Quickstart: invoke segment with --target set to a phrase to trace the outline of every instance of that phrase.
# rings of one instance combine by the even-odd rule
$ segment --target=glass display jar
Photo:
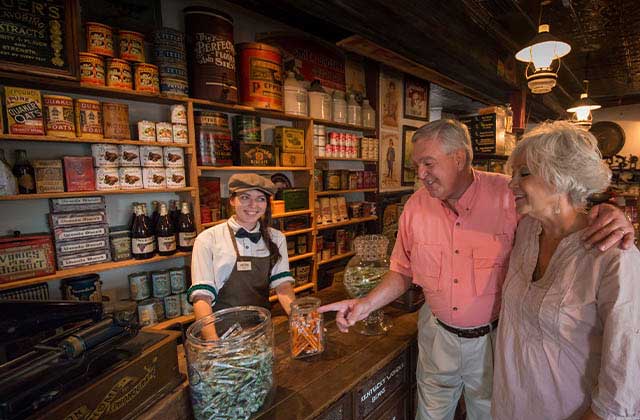
[[[319,354],[324,351],[325,345],[323,319],[322,315],[318,311],[321,302],[320,299],[313,297],[303,297],[293,301],[291,305],[291,313],[289,319],[290,334],[291,354],[293,358],[302,358]]]
[[[356,255],[350,259],[345,269],[344,280],[345,287],[350,296],[354,298],[361,298],[365,296],[379,284],[389,269],[389,260],[387,256],[388,238],[382,235],[363,235],[354,239],[354,243]],[[357,323],[354,327],[356,331],[364,335],[378,335],[386,333],[392,326],[391,320],[385,316],[381,308],[374,311],[365,319]]]
[[[345,93],[336,89],[333,93],[332,106],[332,121],[339,123],[347,123],[347,103],[345,99]]]
[[[223,418],[248,419],[264,405],[269,403],[275,390],[274,369],[274,349],[273,331],[270,310],[255,306],[242,306],[220,310],[193,323],[186,332],[185,350],[186,354],[192,406],[195,419]],[[213,330],[219,339],[208,339]]]
[[[347,103],[347,123],[354,125],[362,125],[362,109],[356,99],[354,94],[350,94]]]
[[[364,98],[362,106],[362,125],[367,128],[376,128],[376,115],[375,111],[371,106],[368,99]]]
[[[302,82],[297,80],[294,72],[289,72],[287,78],[284,82],[284,101],[285,113],[293,115],[308,116],[308,93]]]

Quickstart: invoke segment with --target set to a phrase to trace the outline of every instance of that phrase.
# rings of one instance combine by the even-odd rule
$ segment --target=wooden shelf
[[[133,259],[115,262],[109,262],[64,270],[59,270],[52,274],[48,275],[18,280],[12,282],[0,284],[0,290],[1,290],[43,282],[53,281],[76,276],[122,268],[141,265],[183,257],[188,257],[192,254],[189,252],[179,252],[170,256],[160,256],[158,255],[146,260],[137,260]]]
[[[309,171],[314,168],[308,167],[288,167],[266,166],[218,166],[220,167],[212,166],[198,166],[197,168],[199,172],[210,171],[272,171],[276,172],[285,171]]]
[[[364,126],[348,124],[346,123],[341,123],[328,120],[318,119],[313,119],[314,125],[322,125],[333,128],[337,128],[355,131],[368,132],[375,132],[377,128],[364,127]]]
[[[365,162],[378,163],[378,160],[365,159],[359,158],[348,158],[320,157],[316,157],[315,160],[318,161],[358,161]]]
[[[308,282],[296,288],[294,288],[294,293],[298,293],[312,288],[314,286],[312,282]],[[269,302],[273,303],[277,301],[277,295],[273,295],[269,297]]]
[[[289,257],[289,262],[292,262],[304,259],[313,257],[316,254],[313,252],[309,252],[304,254],[298,255],[294,255],[296,256]]]
[[[191,98],[187,100],[192,103],[195,108],[207,108],[226,112],[248,114],[255,115],[259,117],[292,121],[310,121],[310,118],[306,117],[287,114],[279,111],[273,111],[258,109],[247,106],[221,103],[200,99]]]
[[[161,189],[142,189],[120,190],[89,191],[71,192],[48,193],[38,194],[24,194],[4,196],[0,196],[0,201],[32,200],[40,199],[74,197],[104,195],[125,194],[169,193],[188,192],[195,191],[196,187],[183,187],[185,188]]]
[[[277,214],[273,214],[272,217],[273,219],[299,215],[310,214],[314,211],[309,209],[307,210],[302,210],[289,212]]]
[[[340,194],[352,193],[365,192],[377,192],[377,188],[363,188],[365,189],[342,190],[338,190],[320,191],[316,193],[316,196],[324,196]]]
[[[19,141],[42,142],[65,143],[91,144],[102,143],[121,145],[157,146],[166,147],[170,147],[191,148],[192,146],[188,144],[150,142],[146,142],[138,140],[103,139],[85,139],[76,137],[70,138],[51,136],[23,135],[18,135],[0,134],[0,140],[7,141]]]
[[[293,236],[301,234],[309,233],[313,231],[313,228],[305,228],[307,229],[294,230],[296,231],[281,232],[283,233],[285,237]]]
[[[333,262],[341,260],[345,258],[353,257],[352,256],[356,254],[354,253],[356,252],[350,252],[346,253],[334,256],[329,259],[325,260],[318,261],[317,265],[319,266]]]
[[[377,216],[368,216],[370,217],[357,218],[353,218],[347,221],[343,221],[341,222],[323,225],[324,224],[317,224],[316,227],[318,231],[323,230],[329,229],[337,227],[344,226],[361,223],[370,221],[377,220]]]

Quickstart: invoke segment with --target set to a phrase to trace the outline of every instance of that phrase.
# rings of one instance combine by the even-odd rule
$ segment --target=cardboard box
[[[309,196],[307,188],[292,188],[288,189],[282,189],[282,198],[285,202],[285,212],[289,212],[293,211],[309,209]]]
[[[97,211],[64,213],[54,213],[49,215],[50,225],[52,228],[76,226],[81,226],[91,224],[107,224],[107,218],[106,213],[103,209]]]
[[[304,153],[305,149],[305,143],[304,130],[302,129],[283,126],[278,126],[274,128],[274,139],[275,143],[283,152],[300,153]]]
[[[95,191],[95,176],[93,166],[93,158],[91,157],[65,156],[63,159],[66,184],[66,190],[70,192],[87,191]]]
[[[280,161],[280,165],[290,167],[304,167],[306,163],[305,157],[305,153],[299,153],[279,152]]]
[[[51,236],[47,234],[31,234],[29,235],[0,237],[0,283],[5,283],[27,278],[42,276],[55,273],[54,256],[54,251]]]
[[[276,162],[275,149],[273,145],[267,145],[260,143],[248,143],[234,143],[234,149],[238,152],[234,154],[235,159],[233,164],[241,166],[276,166]]]
[[[5,89],[5,101],[7,120],[8,134],[25,135],[44,135],[45,133],[41,94],[39,90],[33,89],[11,87],[7,86]]]
[[[146,189],[161,189],[166,188],[166,173],[165,168],[143,168],[143,187]]]
[[[80,211],[85,211],[102,210],[106,209],[105,200],[103,196],[91,196],[89,197],[54,198],[49,200],[49,208],[52,213]]]
[[[64,179],[62,165],[62,160],[33,160],[32,164],[35,174],[36,188],[36,192],[39,193],[64,192]]]
[[[176,168],[168,167],[165,172],[166,176],[166,184],[167,188],[179,188],[186,187],[186,177],[184,168]]]

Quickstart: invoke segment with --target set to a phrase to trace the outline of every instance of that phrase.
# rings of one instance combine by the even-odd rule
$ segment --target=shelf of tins
[[[221,166],[217,167],[213,166],[198,166],[197,168],[199,172],[212,171],[234,171],[243,172],[247,171],[252,172],[259,171],[263,172],[270,171],[276,172],[285,171],[297,172],[306,171],[310,171],[313,169],[310,167],[292,167],[270,166]]]
[[[60,143],[83,144],[92,144],[103,143],[119,145],[159,146],[162,147],[178,147],[188,149],[192,149],[192,145],[187,144],[152,142],[147,142],[133,139],[129,140],[113,139],[88,139],[75,137],[71,138],[58,137],[54,136],[22,135],[18,135],[0,134],[0,141],[7,141],[39,142],[48,143]]]
[[[318,266],[331,263],[337,261],[354,256],[356,252],[349,252],[342,254],[336,255],[328,259],[324,260],[319,260],[317,263]]]
[[[37,283],[54,281],[87,274],[101,272],[128,267],[143,265],[173,259],[190,257],[191,252],[178,252],[169,256],[163,256],[157,255],[149,259],[141,260],[132,259],[114,262],[108,262],[80,267],[71,269],[59,270],[52,274],[23,279],[0,284],[0,290],[10,289],[11,288],[25,286]]]
[[[352,124],[335,122],[330,120],[318,119],[312,119],[314,125],[322,125],[331,128],[337,128],[347,130],[363,132],[372,134],[376,132],[376,128],[367,127],[359,125],[354,125]]]
[[[356,218],[352,218],[346,221],[339,222],[327,224],[316,224],[316,228],[318,231],[330,229],[338,227],[356,224],[371,221],[377,220],[377,216],[367,216],[369,217]]]
[[[190,98],[186,101],[194,108],[201,109],[209,109],[217,111],[230,113],[254,115],[259,117],[266,118],[298,122],[308,122],[311,120],[308,117],[286,114],[282,112],[258,109],[248,106],[233,104],[227,104],[200,99]]]
[[[368,159],[356,158],[346,158],[326,157],[316,157],[315,160],[318,161],[350,161],[361,162],[372,163],[376,163],[379,161],[377,160]]]
[[[76,197],[103,195],[126,194],[178,193],[193,192],[197,189],[194,187],[181,187],[183,188],[147,189],[112,190],[87,191],[71,192],[43,193],[39,194],[20,194],[16,195],[0,196],[0,201],[34,200],[41,199],[57,198]]]

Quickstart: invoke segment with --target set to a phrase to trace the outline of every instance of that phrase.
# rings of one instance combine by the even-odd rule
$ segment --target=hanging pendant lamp
[[[580,95],[580,99],[573,103],[570,108],[567,109],[567,112],[573,113],[570,123],[589,129],[592,124],[592,115],[591,111],[601,108],[601,106],[588,97],[588,79],[583,81],[585,87],[584,92]]]

